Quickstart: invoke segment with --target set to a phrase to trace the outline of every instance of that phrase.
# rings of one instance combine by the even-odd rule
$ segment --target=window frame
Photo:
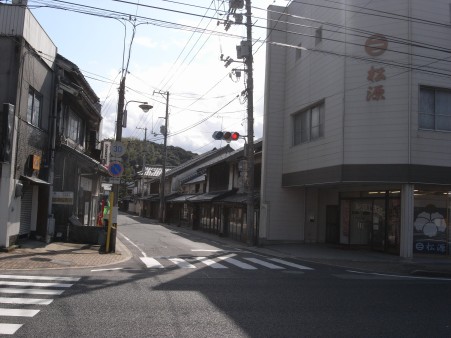
[[[83,146],[84,140],[84,122],[82,118],[75,112],[69,108],[66,115],[67,119],[65,124],[66,128],[65,133],[65,137],[69,139],[73,142],[79,145]],[[74,140],[75,133],[77,135]]]
[[[322,42],[323,38],[323,26],[319,26],[315,31],[315,46],[316,46]]]
[[[296,146],[318,140],[324,137],[325,121],[325,102],[326,101],[322,100],[301,110],[297,112],[292,115],[292,146]]]
[[[296,62],[302,58],[302,42],[301,42],[296,46],[300,48],[296,48],[295,53],[295,60]]]
[[[39,128],[41,127],[42,110],[43,100],[43,96],[36,90],[30,86],[28,93],[27,110],[26,119],[28,123]],[[36,103],[38,103],[38,107],[36,109]]]
[[[420,85],[418,95],[418,129],[445,132],[451,132],[451,105],[447,105],[448,109],[444,114],[440,112],[440,108],[443,105],[438,105],[437,102],[441,98],[437,98],[438,94],[446,94],[446,101],[451,101],[451,89],[447,88],[428,86]],[[430,110],[426,105],[426,93],[433,94],[433,101],[429,102],[433,106]],[[429,112],[424,112],[424,106]]]

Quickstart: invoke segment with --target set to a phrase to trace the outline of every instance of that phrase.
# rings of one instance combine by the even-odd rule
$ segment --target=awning
[[[50,183],[48,182],[33,176],[26,176],[22,175],[21,174],[20,179],[29,181],[32,185],[33,184],[50,185]]]
[[[145,196],[139,197],[136,199],[143,200],[150,200],[156,197],[159,197],[159,194],[150,194]]]
[[[108,177],[112,176],[109,173],[108,169],[104,166],[98,161],[86,154],[63,143],[61,145],[61,149],[62,149],[72,154],[78,159],[87,167],[91,169],[93,171],[95,171],[104,176]]]
[[[169,199],[168,202],[173,203],[184,203],[188,200],[198,195],[192,194],[185,194],[187,195],[183,195],[173,198],[174,199]]]
[[[189,200],[189,202],[210,202],[219,198],[227,196],[234,193],[234,190],[229,190],[225,191],[218,191],[210,192],[199,195],[197,195]]]
[[[242,204],[246,204],[247,202],[248,194],[246,193],[237,193],[237,194],[225,196],[225,197],[215,200],[216,203],[223,203]],[[259,192],[254,192],[254,196],[253,201],[254,199],[254,204],[259,204],[260,194]]]

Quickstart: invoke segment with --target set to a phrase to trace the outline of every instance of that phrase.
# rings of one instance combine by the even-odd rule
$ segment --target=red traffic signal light
[[[237,132],[232,132],[224,131],[226,132],[220,131],[215,131],[212,136],[215,140],[224,140],[227,142],[233,141],[237,141],[239,138],[240,134]]]

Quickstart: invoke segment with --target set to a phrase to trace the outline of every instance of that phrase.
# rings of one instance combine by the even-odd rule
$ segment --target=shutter
[[[32,186],[25,186],[21,202],[21,208],[20,223],[19,236],[27,234],[30,234],[31,224],[32,202],[33,188]]]

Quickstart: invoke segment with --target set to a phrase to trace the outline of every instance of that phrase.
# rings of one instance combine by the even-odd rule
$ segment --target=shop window
[[[419,112],[419,128],[424,129],[444,131],[451,131],[451,90],[438,88],[426,87],[420,87]]]
[[[300,112],[293,116],[293,145],[297,145],[308,142],[316,140],[324,136],[324,122],[325,108],[324,101],[305,110]]]
[[[42,106],[42,95],[40,95],[37,91],[30,87],[28,96],[27,117],[27,122],[35,126],[39,127],[40,125]]]

